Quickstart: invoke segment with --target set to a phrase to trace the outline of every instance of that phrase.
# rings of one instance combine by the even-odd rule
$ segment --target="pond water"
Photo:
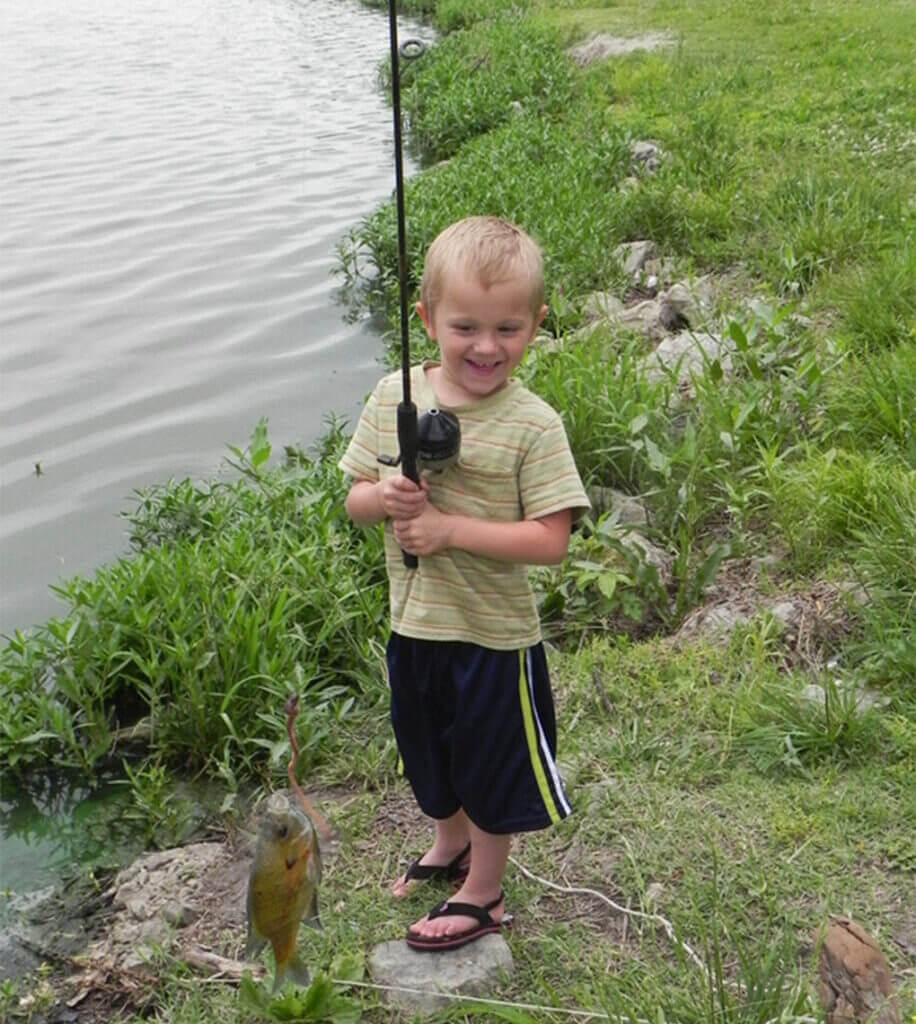
[[[314,441],[332,412],[355,421],[364,397],[382,370],[379,329],[367,320],[353,324],[335,301],[335,247],[342,236],[393,191],[391,112],[376,86],[377,67],[388,53],[388,17],[353,0],[140,0],[0,0],[0,108],[0,345],[0,634],[28,627],[64,610],[48,584],[93,570],[127,550],[122,511],[136,489],[174,477],[208,477],[218,472],[228,443],[244,446],[258,418],[267,416],[274,446]],[[0,888],[22,893],[52,882],[62,870],[133,846],[137,837],[123,827],[124,787],[95,792],[37,779],[38,793],[0,793]],[[403,22],[403,35],[424,33],[416,23]]]
[[[134,0],[0,0],[0,109],[0,373],[0,634],[23,629],[65,610],[48,585],[92,570],[126,550],[125,525],[119,517],[136,489],[174,477],[208,477],[218,471],[228,443],[244,446],[257,420],[266,415],[273,445],[313,442],[331,412],[355,421],[363,398],[381,371],[379,332],[369,320],[349,324],[335,298],[335,245],[351,226],[391,193],[394,181],[390,111],[376,85],[377,67],[389,51],[387,15],[352,0]],[[408,21],[401,32],[418,34]]]

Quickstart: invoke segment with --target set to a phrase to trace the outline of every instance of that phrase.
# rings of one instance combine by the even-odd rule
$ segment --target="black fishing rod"
[[[408,307],[407,300],[407,254],[402,145],[399,55],[396,0],[388,0],[394,140],[398,245],[398,270],[401,348],[402,398],[397,410],[397,431],[402,474],[419,486],[420,480],[417,462],[418,432],[418,413],[411,396]],[[408,568],[416,568],[418,564],[417,556],[403,552],[404,565]]]
[[[398,37],[396,0],[388,0],[394,140],[396,212],[398,239],[398,278],[401,349],[402,397],[397,409],[397,428],[399,455],[396,460],[380,455],[379,460],[388,464],[400,462],[402,474],[420,486],[419,463],[438,472],[456,459],[460,442],[460,431],[457,418],[449,413],[431,409],[418,418],[417,408],[411,397],[408,302],[408,277],[400,88],[400,56],[411,59],[421,56],[425,48],[421,41],[412,39],[399,46]],[[403,558],[406,568],[417,568],[417,556],[404,552]]]

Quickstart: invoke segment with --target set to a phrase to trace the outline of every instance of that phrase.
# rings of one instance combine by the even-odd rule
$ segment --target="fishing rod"
[[[401,472],[419,487],[420,481],[417,459],[418,435],[418,413],[411,395],[408,312],[407,299],[407,254],[402,145],[400,89],[400,70],[396,0],[389,0],[388,4],[391,59],[391,84],[393,113],[396,207],[398,242],[398,272],[401,350],[402,398],[397,410],[397,431]],[[404,567],[416,568],[419,562],[415,555],[403,552]]]
[[[415,59],[423,54],[425,47],[421,40],[411,39],[398,46],[397,0],[388,0],[395,171],[396,214],[398,239],[398,279],[401,357],[402,397],[397,409],[398,458],[379,456],[379,461],[390,465],[400,463],[402,474],[420,486],[419,465],[435,470],[441,470],[456,459],[460,442],[460,430],[457,418],[453,414],[432,409],[419,416],[411,395],[408,304],[406,219],[405,212],[400,84],[400,58]],[[418,566],[418,557],[403,551],[404,566],[412,569]]]

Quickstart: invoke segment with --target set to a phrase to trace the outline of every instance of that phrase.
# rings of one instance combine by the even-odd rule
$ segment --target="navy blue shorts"
[[[491,650],[467,642],[419,640],[392,633],[387,648],[393,726],[404,768],[422,812],[435,819],[447,818],[463,808],[472,822],[486,832],[501,834],[541,829],[564,818],[572,812],[556,764],[556,725],[546,660],[542,644],[518,651]]]

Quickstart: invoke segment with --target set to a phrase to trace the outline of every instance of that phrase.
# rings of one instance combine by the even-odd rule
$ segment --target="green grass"
[[[916,17],[912,4],[818,0],[812,3],[531,0],[418,0],[399,9],[431,18],[440,42],[405,72],[405,114],[424,168],[407,183],[410,288],[416,289],[426,246],[447,223],[471,213],[497,213],[523,224],[544,246],[553,342],[530,352],[520,375],[562,413],[583,477],[644,498],[650,537],[672,560],[670,578],[621,543],[612,519],[594,519],[575,537],[566,564],[534,574],[552,650],[563,770],[578,813],[554,830],[520,839],[509,873],[507,898],[521,926],[509,937],[517,967],[498,994],[506,1000],[664,1022],[815,1020],[813,930],[831,914],[850,913],[878,937],[900,986],[905,1021],[915,1012],[911,964],[892,938],[904,927],[916,856],[916,561],[916,304],[912,186],[916,136],[910,64]],[[280,783],[288,755],[280,709],[290,688],[304,691],[301,737],[309,780],[347,794],[328,810],[342,836],[324,884],[325,932],[300,937],[308,962],[332,976],[428,909],[428,893],[394,904],[385,885],[424,845],[421,823],[393,831],[386,821],[412,821],[409,792],[395,773],[380,648],[387,628],[380,534],[352,529],[341,512],[345,485],[334,468],[342,433],[332,428],[315,454],[268,466],[269,443],[260,424],[230,481],[152,485],[130,512],[136,555],[61,588],[70,611],[0,651],[0,777],[20,778],[48,762],[90,773],[109,767],[115,728],[144,717],[155,725],[148,765],[128,779],[139,813],[180,827],[183,809],[169,799],[165,768],[187,762],[228,788]],[[614,246],[649,237],[680,279],[706,273],[723,283],[708,326],[730,340],[730,359],[708,362],[685,390],[672,375],[646,379],[647,340],[609,327],[580,332],[590,291],[626,292]],[[850,600],[823,635],[758,614],[723,640],[682,640],[674,633],[715,583],[759,598],[849,590]],[[356,299],[392,315],[396,308],[396,228],[392,203],[381,205],[340,241],[340,272]],[[282,1017],[281,1008],[198,984],[166,962],[156,1018],[170,1022]],[[593,31],[632,35],[662,29],[674,43],[579,70],[563,51]],[[370,990],[346,990],[347,1006],[372,1021],[407,1021]],[[665,154],[657,173],[630,181],[634,140],[657,139]],[[463,1007],[442,1019],[561,1020],[543,1011]],[[662,915],[709,969],[702,971],[657,922],[628,917],[585,889],[597,890],[621,906]],[[324,1017],[289,1003],[286,1019],[333,1019],[333,1000],[324,992]],[[856,704],[864,687],[884,702],[869,712]],[[433,353],[414,322],[415,356]],[[242,936],[227,936],[225,953],[239,953]]]

